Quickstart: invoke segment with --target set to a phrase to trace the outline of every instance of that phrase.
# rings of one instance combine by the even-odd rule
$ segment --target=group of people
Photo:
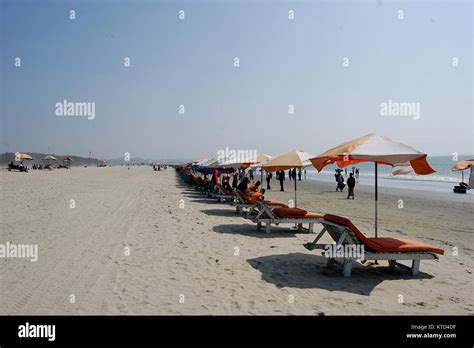
[[[236,189],[252,197],[252,200],[259,200],[263,199],[263,194],[265,193],[265,189],[261,188],[261,182],[257,181],[251,184],[251,182],[253,175],[248,177],[242,172],[238,173],[234,173],[232,176],[232,184],[230,181],[231,177],[230,177],[229,173],[224,173],[221,184],[225,190],[230,191]],[[219,184],[219,171],[215,170],[212,176],[211,180],[213,184]]]
[[[28,172],[28,167],[23,164],[21,161],[19,165],[14,164],[13,161],[11,161],[8,166],[8,169],[9,171],[14,170],[19,170],[21,172]]]
[[[289,180],[291,181],[292,180],[296,181],[297,176],[298,177],[298,181],[301,181],[302,175],[304,175],[304,179],[306,179],[306,169],[302,170],[300,167],[299,169],[293,168],[294,169],[289,169],[288,174]],[[283,171],[276,171],[276,178],[280,183],[280,191],[284,191],[284,186],[283,182],[285,181],[285,172]],[[269,173],[267,175],[267,184],[269,190],[269,182],[273,174]],[[270,174],[270,178],[269,180],[269,176]]]
[[[241,188],[244,188],[243,192],[249,188],[244,185],[249,185],[250,182],[254,181],[254,171],[251,167],[246,174],[245,170],[240,170],[234,173],[224,172],[222,176],[222,180],[221,184],[226,190],[230,191],[236,188],[238,189],[241,184]],[[301,181],[302,175],[304,175],[304,179],[306,179],[306,170],[302,170],[290,169],[288,172],[288,176],[290,180],[297,180]],[[276,171],[275,174],[276,179],[280,182],[280,191],[284,191],[284,183],[286,175],[284,171]],[[266,172],[266,190],[271,190],[271,180],[274,174],[271,172]],[[211,181],[215,184],[219,184],[220,176],[219,172],[217,169],[213,172]],[[257,180],[256,185],[258,182],[258,189],[261,185],[261,182]]]
[[[355,199],[354,191],[356,183],[356,178],[360,177],[359,176],[359,168],[352,167],[352,172],[349,173],[349,178],[347,179],[348,193],[347,199],[351,198]],[[343,191],[346,185],[344,182],[344,176],[341,169],[336,169],[335,172],[335,179],[337,184],[336,189],[336,191],[344,192]],[[348,172],[346,168],[344,169],[346,177]]]
[[[162,169],[165,170],[167,169],[167,166],[166,165],[154,164],[153,166],[153,170],[156,171],[161,171]]]
[[[43,170],[44,168],[45,167],[41,164],[33,164],[32,169],[35,170]]]
[[[292,168],[294,169],[289,169],[288,174],[289,180],[296,180],[297,175],[298,177],[298,181],[301,181],[302,174],[303,172],[301,168],[299,168],[297,172],[296,168]],[[306,180],[306,168],[304,171],[304,177]]]

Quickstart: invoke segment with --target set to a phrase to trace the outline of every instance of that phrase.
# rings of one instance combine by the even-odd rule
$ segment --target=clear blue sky
[[[429,154],[474,153],[473,87],[473,6],[471,1],[338,1],[334,2],[308,1],[89,1],[1,0],[1,151],[51,152],[85,155],[91,150],[94,157],[107,158],[121,157],[126,152],[146,158],[196,158],[210,156],[227,146],[233,149],[252,149],[275,155],[296,147],[317,154],[339,143],[370,132],[380,133],[409,144]],[[55,104],[63,100],[96,102],[96,119],[55,117]],[[420,102],[422,115],[418,121],[408,117],[381,117],[380,102],[395,101]],[[123,67],[123,57],[131,57],[131,68]],[[295,104],[295,115],[288,115],[288,104]],[[21,57],[22,67],[14,67],[14,57]],[[240,68],[233,67],[233,57],[240,57]],[[178,20],[178,12],[185,9],[186,20]],[[69,20],[70,9],[76,10],[76,20]],[[290,8],[296,12],[294,20],[287,19]],[[185,104],[185,115],[178,113],[179,104]],[[349,57],[349,67],[342,67],[343,57]],[[452,57],[458,57],[459,67],[452,67]],[[404,10],[404,20],[398,19],[399,9]]]

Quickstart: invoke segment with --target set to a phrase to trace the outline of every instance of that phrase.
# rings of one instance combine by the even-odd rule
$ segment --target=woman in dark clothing
[[[283,182],[285,179],[285,173],[284,171],[280,171],[277,173],[277,177],[280,182],[280,191],[284,191],[284,187]]]
[[[238,185],[238,175],[236,172],[233,176],[232,184],[232,188],[234,188],[235,189]]]
[[[239,184],[237,187],[238,191],[239,189],[240,191],[245,193],[248,187],[249,179],[245,177]]]
[[[270,183],[271,177],[272,179],[272,174],[271,172],[267,172],[266,178],[267,184],[267,189],[270,190],[271,190]]]

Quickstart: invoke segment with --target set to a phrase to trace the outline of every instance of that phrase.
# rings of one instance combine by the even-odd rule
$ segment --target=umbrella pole
[[[294,182],[295,186],[295,209],[297,206],[297,181],[295,178]],[[294,168],[293,170],[295,170]]]
[[[375,236],[377,239],[378,233],[378,209],[377,211],[378,205],[378,165],[376,161],[375,164]]]

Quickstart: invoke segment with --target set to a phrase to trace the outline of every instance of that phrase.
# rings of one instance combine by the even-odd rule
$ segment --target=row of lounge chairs
[[[341,267],[343,276],[350,277],[353,264],[358,261],[364,263],[369,260],[387,260],[390,268],[398,267],[409,270],[413,275],[419,274],[420,261],[438,259],[438,255],[443,255],[445,250],[409,240],[383,237],[373,238],[366,237],[349,219],[336,215],[311,212],[297,208],[291,208],[285,203],[269,200],[254,200],[249,196],[238,190],[229,191],[220,185],[215,185],[212,192],[207,192],[209,197],[228,204],[235,205],[237,213],[257,224],[257,229],[261,230],[264,224],[266,233],[270,233],[272,225],[290,224],[296,226],[299,231],[313,232],[315,223],[321,224],[323,228],[312,242],[305,243],[304,247],[308,250],[322,249],[324,254],[328,259],[328,264],[335,264]],[[318,243],[326,233],[336,243],[331,245]],[[398,262],[399,260],[411,261],[411,266],[407,266]],[[185,180],[189,182],[188,174],[179,172]],[[354,253],[346,253],[352,249]],[[197,185],[198,190],[203,186]],[[345,251],[338,254],[338,250]],[[307,224],[308,228],[302,227]]]

